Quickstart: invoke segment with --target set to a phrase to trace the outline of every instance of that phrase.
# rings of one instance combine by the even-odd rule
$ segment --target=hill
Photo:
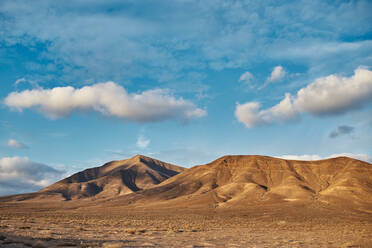
[[[196,166],[177,175],[150,189],[145,190],[116,199],[112,204],[125,204],[130,203],[140,205],[145,201],[147,206],[151,203],[155,206],[193,208],[244,208],[248,206],[258,206],[264,204],[287,203],[307,203],[314,202],[355,208],[365,210],[372,210],[372,167],[369,163],[346,157],[341,157],[316,161],[302,161],[288,160],[264,156],[224,156],[206,165]]]
[[[176,175],[184,170],[184,168],[154,159],[141,155],[137,155],[129,159],[109,162],[102,166],[88,169],[77,173],[54,184],[40,191],[42,193],[60,193],[67,200],[74,199],[78,199],[95,196],[99,198],[110,198],[115,196],[129,194],[141,190],[150,188],[171,177]]]
[[[141,155],[137,155],[132,158],[118,161],[112,161],[107,163],[100,167],[90,168],[72,175],[45,188],[36,193],[24,194],[0,198],[1,201],[7,201],[40,200],[40,199],[53,201],[54,200],[75,200],[89,198],[98,199],[107,198],[111,198],[150,188],[175,175],[185,170],[185,168],[164,162]]]

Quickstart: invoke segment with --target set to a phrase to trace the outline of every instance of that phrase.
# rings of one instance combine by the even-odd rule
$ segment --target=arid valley
[[[314,161],[295,161],[263,156],[224,156],[208,164],[197,166],[187,169],[144,156],[138,155],[129,159],[110,162],[100,167],[89,169],[75,174],[35,193],[0,197],[0,247],[7,247],[346,247],[372,247],[372,167],[369,163],[345,157]]]

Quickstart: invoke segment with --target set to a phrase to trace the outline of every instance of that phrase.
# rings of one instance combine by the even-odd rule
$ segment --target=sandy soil
[[[302,206],[265,206],[248,208],[244,210],[224,210],[194,211],[190,210],[166,211],[135,211],[127,209],[99,209],[89,212],[78,210],[51,210],[30,207],[8,206],[0,208],[0,247],[372,247],[372,215],[358,212],[344,212],[331,209]]]

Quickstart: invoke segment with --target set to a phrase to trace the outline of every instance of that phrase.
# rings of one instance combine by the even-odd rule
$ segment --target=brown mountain
[[[372,164],[347,157],[341,157],[316,161],[302,161],[288,160],[264,156],[224,156],[210,163],[187,169],[159,161],[145,156],[138,155],[130,159],[110,162],[102,166],[85,170],[60,181],[36,193],[0,198],[0,202],[29,200],[36,201],[42,199],[51,202],[55,200],[75,200],[73,205],[82,207],[147,208],[159,209],[163,208],[194,209],[216,208],[220,209],[256,207],[273,204],[289,205],[310,204],[335,207],[350,208],[363,211],[372,212]],[[80,201],[84,199],[89,199],[89,201]]]
[[[97,198],[108,198],[132,193],[143,189],[147,189],[152,187],[171,177],[176,175],[186,169],[185,168],[167,163],[141,155],[137,155],[129,159],[109,162],[102,166],[84,170],[62,180],[46,188],[42,189],[39,193],[54,194],[61,194],[67,200],[74,199],[78,199],[95,196]]]
[[[152,204],[160,207],[211,208],[243,208],[247,206],[264,204],[287,203],[291,204],[316,202],[327,205],[328,204],[348,206],[355,208],[372,210],[372,164],[347,157],[341,157],[316,161],[302,161],[288,160],[264,156],[224,156],[206,165],[196,166],[177,175],[152,188],[118,198],[109,205],[115,205],[120,204],[121,206],[129,203],[139,205],[143,203],[148,207]]]

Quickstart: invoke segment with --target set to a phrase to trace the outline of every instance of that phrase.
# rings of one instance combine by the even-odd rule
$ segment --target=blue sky
[[[2,0],[0,7],[0,195],[36,190],[81,169],[101,165],[107,161],[127,158],[139,153],[187,167],[208,162],[226,154],[258,154],[297,159],[319,159],[343,154],[372,162],[372,1],[226,1],[222,0],[136,1],[47,1],[32,1]]]

